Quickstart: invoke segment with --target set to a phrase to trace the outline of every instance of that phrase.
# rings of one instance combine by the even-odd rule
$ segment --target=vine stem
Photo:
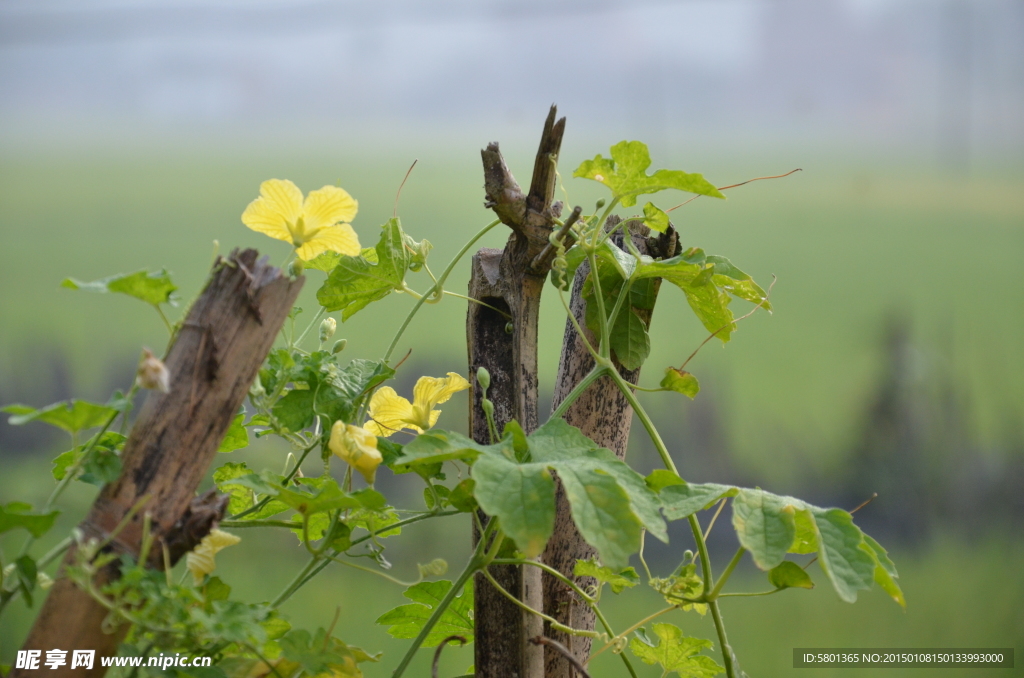
[[[733,662],[733,651],[729,644],[717,600],[711,598],[707,603],[712,612],[712,616],[718,637],[725,670],[727,678],[736,678],[736,669]],[[707,548],[699,521],[694,513],[688,519],[700,556],[702,571],[705,584],[705,592],[710,588],[714,592],[714,582]]]
[[[399,341],[413,318],[428,298],[437,296],[447,278],[461,259],[478,240],[500,223],[500,219],[496,219],[483,228],[464,245],[441,274],[433,286],[422,296],[418,299],[394,337],[383,359],[385,363],[389,360]]]
[[[609,366],[601,364],[595,364],[594,368],[580,381],[559,405],[557,409],[553,412],[549,419],[552,420],[562,417],[568,409],[582,394],[592,383],[608,372],[615,372]]]
[[[741,545],[736,553],[718,580],[715,586],[707,595],[708,600],[715,600],[719,597],[721,590],[742,558],[746,550]]]
[[[678,471],[665,444],[651,419],[636,397],[629,384],[613,369],[608,372],[613,379],[641,422],[655,446],[666,468],[678,476]],[[704,544],[702,535],[699,543]]]

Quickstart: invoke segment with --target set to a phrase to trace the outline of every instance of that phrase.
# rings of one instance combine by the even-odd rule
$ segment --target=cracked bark
[[[566,411],[565,420],[601,446],[613,450],[620,459],[625,457],[633,413],[632,409],[611,378],[603,377],[591,385]],[[596,550],[584,541],[574,525],[563,487],[559,481],[556,494],[556,516],[554,532],[542,556],[543,562],[574,581],[585,590],[596,583],[591,577],[574,578],[573,571],[576,559],[586,559],[596,555]],[[571,322],[567,319],[553,402],[554,410],[594,366],[594,361]],[[550,575],[543,574],[544,612],[572,628],[594,630],[595,615],[568,587]],[[678,245],[674,229],[652,238],[646,227],[634,223],[630,228],[632,240],[639,252],[657,258],[671,257],[677,253]],[[589,272],[589,264],[583,263],[574,277],[570,309],[593,346],[597,346],[597,337],[585,326],[586,303],[582,295],[583,284]],[[586,666],[593,639],[556,632],[545,622],[545,634],[566,646],[577,660]],[[546,678],[574,678],[572,665],[554,648],[548,647],[545,652]],[[641,369],[625,370],[613,357],[613,361],[621,376],[629,383],[637,384]],[[641,318],[649,325],[652,311],[636,309]],[[621,247],[623,240],[620,232],[611,240]],[[614,216],[608,219],[609,228],[620,223]],[[656,296],[660,285],[659,278],[653,290]]]
[[[482,151],[487,205],[512,231],[504,250],[482,248],[473,258],[469,296],[500,309],[502,313],[478,304],[468,304],[467,327],[471,389],[470,433],[477,442],[490,442],[486,419],[480,406],[481,393],[474,378],[477,368],[484,367],[492,374],[488,398],[494,403],[496,422],[499,432],[509,420],[516,419],[527,434],[538,427],[537,337],[540,296],[550,265],[550,257],[541,256],[561,207],[560,203],[552,203],[556,178],[555,170],[566,119],[556,120],[556,109],[553,105],[547,118],[537,154],[529,193],[524,195],[505,163],[497,143],[491,143]],[[543,648],[526,642],[543,631],[538,617],[522,612],[479,574],[474,580],[475,604],[475,668],[478,678],[540,678],[544,675]],[[489,569],[500,585],[537,610],[542,606],[540,571],[536,568],[494,566]]]
[[[141,546],[144,513],[150,513],[152,534],[156,536],[148,565],[163,568],[163,542],[176,560],[194,547],[222,518],[225,502],[214,494],[196,498],[195,491],[217,453],[217,449],[301,289],[304,279],[291,281],[249,249],[218,260],[203,292],[194,303],[165,359],[171,380],[170,393],[150,392],[137,417],[122,454],[123,471],[118,480],[103,487],[87,518],[79,526],[86,538],[106,538],[142,497],[149,501],[123,528],[107,549],[137,557]],[[66,578],[58,576],[22,648],[44,651],[59,647],[97,650],[93,670],[70,669],[70,663],[51,671],[52,678],[102,676],[105,672],[97,657],[113,655],[128,626],[122,625],[111,634],[102,630],[109,611]],[[116,568],[104,568],[100,583],[118,577]],[[22,678],[30,672],[13,668],[9,678]],[[71,548],[63,563],[73,562],[76,553]]]

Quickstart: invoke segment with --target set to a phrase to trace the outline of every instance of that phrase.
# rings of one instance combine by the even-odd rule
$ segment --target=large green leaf
[[[459,433],[435,428],[418,436],[401,448],[402,455],[391,466],[396,473],[402,473],[451,460],[460,460],[471,463],[483,453],[494,454],[498,456],[507,456],[514,460],[514,453],[510,438],[492,446],[479,444]]]
[[[62,282],[61,286],[70,289],[83,290],[103,293],[110,292],[122,293],[139,299],[153,305],[172,302],[173,293],[177,288],[171,281],[166,269],[153,274],[143,270],[128,274],[121,274],[91,282],[82,282],[69,277]]]
[[[127,439],[124,435],[111,431],[104,431],[97,440],[95,436],[85,443],[63,453],[54,459],[52,473],[55,480],[62,481],[70,469],[82,461],[82,455],[91,448],[90,458],[81,463],[80,474],[77,479],[94,484],[100,485],[116,480],[122,470],[119,455]]]
[[[676,170],[658,170],[652,176],[646,173],[652,163],[647,146],[640,141],[623,141],[611,147],[611,158],[605,158],[600,155],[591,160],[584,161],[574,172],[574,176],[595,180],[608,186],[615,197],[619,198],[624,207],[635,205],[637,195],[654,193],[667,189],[675,189],[724,199],[725,196],[699,174],[692,174]]]
[[[646,325],[633,308],[625,307],[620,310],[610,334],[610,345],[619,361],[626,370],[634,370],[640,367],[649,355],[651,345]]]
[[[667,528],[659,513],[660,503],[643,478],[608,450],[598,447],[577,429],[559,419],[548,422],[527,438],[528,459],[514,454],[511,434],[502,441],[506,446],[481,447],[472,471],[476,484],[474,494],[481,508],[490,515],[498,516],[505,531],[524,553],[535,555],[542,551],[552,531],[555,509],[552,470],[562,479],[573,518],[582,536],[598,549],[603,563],[611,568],[622,569],[628,565],[628,557],[639,549],[641,532],[644,527],[660,539],[667,542]]]
[[[786,554],[793,543],[796,532],[794,514],[796,509],[782,498],[758,489],[744,489],[733,499],[733,524],[741,545],[750,552],[756,564],[763,570],[769,570],[775,567],[785,559]]]
[[[735,496],[740,490],[736,487],[712,483],[702,484],[685,483],[681,481],[664,487],[660,492],[660,498],[663,505],[664,514],[668,520],[677,520],[685,518],[701,510],[708,508],[723,497]]]
[[[73,399],[66,402],[56,403],[40,409],[17,404],[4,407],[0,409],[13,415],[7,420],[10,425],[21,425],[34,421],[50,424],[72,433],[105,425],[120,409],[87,401]]]
[[[527,558],[535,557],[542,552],[553,531],[555,515],[555,484],[550,472],[544,464],[519,464],[502,456],[481,456],[472,467],[472,474],[475,481],[474,495],[481,509],[488,514],[499,518],[501,527],[508,536],[513,539]]]
[[[874,580],[875,570],[875,561],[870,552],[861,548],[865,536],[853,522],[852,517],[849,513],[840,509],[828,509],[812,508],[811,512],[815,520],[819,542],[819,562],[841,599],[847,602],[856,602],[857,590],[870,588]]]
[[[710,678],[724,672],[724,668],[720,666],[710,657],[698,654],[702,649],[712,649],[712,641],[685,637],[681,629],[672,624],[653,624],[653,630],[659,640],[658,644],[635,637],[631,639],[629,646],[632,653],[647,664],[659,664],[663,669],[663,677],[674,672],[685,678]]]
[[[388,633],[394,638],[416,638],[437,606],[452,588],[452,581],[441,580],[432,582],[422,582],[408,588],[403,594],[415,603],[399,606],[383,614],[376,620],[376,624],[389,625]],[[473,588],[471,580],[465,586],[462,593],[452,600],[423,642],[423,647],[435,647],[450,635],[459,635],[471,642],[474,632],[473,609]]]
[[[252,490],[237,484],[229,484],[229,481],[253,474],[252,470],[244,463],[229,462],[217,468],[214,472],[212,478],[219,491],[229,495],[228,514],[235,515],[251,507],[254,503]]]
[[[375,249],[377,262],[372,262],[362,255],[356,257],[340,255],[338,261],[317,293],[317,299],[328,312],[341,310],[343,322],[370,303],[383,298],[395,290],[403,289],[405,274],[412,260],[412,255],[405,246],[405,235],[397,218],[392,218],[382,228],[382,235]]]
[[[52,527],[59,512],[55,510],[44,513],[32,513],[30,505],[19,502],[12,502],[5,505],[0,505],[0,534],[18,528],[25,529],[37,538],[41,537]]]

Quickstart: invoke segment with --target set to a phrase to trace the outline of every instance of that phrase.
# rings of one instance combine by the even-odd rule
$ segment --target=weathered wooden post
[[[197,500],[194,493],[216,454],[219,445],[301,289],[304,279],[290,280],[249,249],[218,261],[204,290],[192,307],[165,360],[170,376],[170,393],[150,392],[122,452],[123,472],[118,480],[104,487],[80,528],[86,537],[106,539],[142,497],[149,497],[145,505],[110,542],[109,549],[138,558],[143,534],[143,513],[148,513],[156,540],[149,563],[162,567],[163,541],[175,560],[198,544],[215,523],[223,509]],[[66,578],[58,577],[24,645],[24,649],[48,651],[55,648],[96,649],[96,657],[114,655],[128,625],[113,633],[104,633],[102,625],[109,611]],[[102,676],[106,670],[97,660],[92,669],[61,667],[48,673],[52,678]],[[108,581],[118,576],[116,568],[108,565],[100,576]],[[13,668],[9,678],[24,678],[30,672]],[[76,555],[72,549],[63,562],[72,562]]]
[[[494,417],[499,430],[513,418],[530,434],[538,425],[537,337],[540,296],[554,254],[545,248],[561,206],[553,203],[557,160],[566,119],[555,120],[557,108],[551,107],[536,157],[530,191],[525,196],[506,165],[496,142],[482,151],[487,204],[512,231],[504,250],[482,248],[473,258],[469,296],[499,309],[502,313],[478,304],[469,304],[467,323],[470,374],[483,366],[492,374],[488,397],[495,405]],[[543,648],[526,642],[543,632],[540,618],[525,613],[506,599],[479,574],[475,580],[475,675],[488,678],[540,678],[544,675]],[[500,584],[536,610],[543,606],[539,569],[497,565],[489,570]],[[490,442],[486,419],[480,406],[481,392],[471,375],[470,433],[477,442]]]

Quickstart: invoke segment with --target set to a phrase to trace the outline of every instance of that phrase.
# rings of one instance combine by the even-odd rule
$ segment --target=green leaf
[[[395,638],[415,638],[422,629],[436,607],[452,588],[452,581],[441,580],[432,582],[422,582],[408,588],[403,594],[415,603],[399,606],[383,614],[376,620],[376,624],[389,625],[388,633]],[[461,635],[471,642],[474,633],[473,610],[473,587],[471,581],[466,584],[462,593],[452,600],[423,642],[423,647],[435,647],[449,635]]]
[[[397,473],[407,472],[418,466],[436,464],[451,460],[461,460],[471,463],[484,452],[494,452],[502,456],[504,452],[514,459],[511,441],[503,441],[494,446],[481,445],[461,434],[440,429],[432,429],[420,435],[402,447],[402,456],[396,460],[391,467]]]
[[[319,512],[307,516],[308,523],[306,532],[310,542],[318,541],[324,537],[330,525],[330,517],[327,513]],[[297,524],[297,527],[291,529],[298,539],[300,544],[305,542],[303,527],[303,515],[297,513],[292,515],[291,520]]]
[[[685,678],[710,678],[724,672],[724,668],[720,666],[710,657],[698,654],[701,650],[713,648],[711,641],[685,637],[681,629],[672,624],[653,624],[653,629],[659,640],[658,644],[654,645],[637,637],[631,638],[629,646],[632,653],[647,664],[659,664],[664,670],[664,675],[674,672]]]
[[[36,561],[31,556],[23,555],[15,560],[15,574],[19,582],[19,586],[26,604],[29,608],[33,606],[33,601],[32,592],[36,586],[38,578],[38,573]]]
[[[861,548],[864,536],[860,529],[853,524],[852,516],[844,510],[812,508],[811,511],[815,520],[819,545],[819,562],[841,599],[847,602],[856,602],[858,589],[870,589],[875,575],[876,561],[870,553]]]
[[[610,345],[619,361],[626,370],[635,370],[642,366],[650,352],[650,340],[645,323],[633,308],[622,308],[619,313],[610,334]]]
[[[861,548],[870,554],[875,562],[874,581],[902,607],[906,608],[906,603],[904,595],[896,580],[898,576],[895,566],[889,558],[885,549],[872,538],[865,534]]]
[[[449,498],[451,506],[462,512],[471,512],[477,509],[478,505],[474,496],[475,482],[472,478],[466,478],[459,483],[453,489]]]
[[[756,489],[744,489],[733,499],[733,524],[741,545],[749,551],[758,567],[764,570],[770,570],[783,561],[795,538],[795,508],[781,497]]]
[[[687,371],[670,367],[665,370],[665,376],[660,383],[660,387],[686,395],[691,399],[695,398],[700,389],[698,380],[692,374]]]
[[[51,529],[57,516],[61,513],[55,510],[45,513],[31,513],[31,505],[19,502],[12,502],[5,505],[0,505],[0,534],[18,528],[24,529],[31,533],[35,538],[40,538]]]
[[[647,146],[640,141],[622,141],[612,147],[610,160],[598,155],[592,160],[584,161],[572,176],[592,179],[608,186],[615,197],[620,199],[622,205],[628,207],[636,204],[636,196],[658,192],[667,189],[675,189],[724,199],[725,196],[699,174],[692,174],[675,170],[658,170],[652,176],[646,173],[651,161]]]
[[[574,576],[579,577],[585,576],[595,578],[601,584],[608,583],[613,593],[617,594],[626,588],[630,588],[639,584],[640,578],[633,567],[628,567],[618,572],[601,565],[593,560],[577,560],[574,569]]]
[[[131,296],[153,305],[158,305],[164,303],[172,303],[172,294],[177,288],[171,281],[166,269],[156,273],[149,273],[146,269],[129,274],[116,275],[92,282],[82,282],[69,277],[60,284],[64,288],[104,293],[110,292],[121,293]]]
[[[648,582],[649,586],[662,595],[669,604],[680,605],[684,611],[693,610],[703,616],[707,613],[708,605],[702,603],[686,602],[700,597],[704,590],[704,583],[700,576],[696,574],[696,565],[693,561],[688,564],[681,564],[675,573],[666,578],[651,577]]]
[[[204,601],[208,604],[218,600],[226,600],[230,597],[231,587],[225,583],[217,576],[213,576],[206,581],[202,588]]]
[[[789,553],[804,554],[815,553],[819,549],[817,534],[817,530],[813,516],[808,508],[796,511],[795,520],[796,532],[793,543],[789,549]]]
[[[234,418],[218,448],[218,452],[223,453],[227,453],[247,447],[249,444],[248,432],[244,424],[245,415],[244,410],[238,414]]]
[[[724,257],[715,255],[707,255],[706,262],[714,265],[712,281],[717,285],[734,296],[741,298],[756,304],[760,304],[764,309],[771,311],[772,307],[764,290],[754,282],[750,276],[733,265],[731,261]]]
[[[348,645],[321,628],[311,635],[307,630],[291,630],[277,641],[281,649],[284,660],[277,663],[274,671],[284,676],[300,675],[309,677],[318,676],[332,676],[336,678],[362,678],[363,675],[357,664],[369,661],[378,662],[380,654],[371,656],[360,648]]]
[[[676,485],[686,485],[685,481],[675,473],[666,469],[656,469],[644,479],[646,484],[653,492],[661,492],[664,488]]]
[[[735,496],[740,490],[735,487],[711,483],[703,484],[683,483],[664,487],[660,493],[664,514],[667,519],[671,521],[686,518],[696,512],[708,508],[724,497]]]
[[[313,404],[315,395],[315,391],[308,389],[294,389],[289,391],[273,405],[272,413],[283,431],[292,432],[297,432],[313,424],[314,417]]]
[[[810,589],[815,587],[810,577],[803,568],[791,561],[784,561],[777,565],[768,572],[769,582],[777,589],[792,588],[790,587]]]
[[[342,310],[342,320],[346,320],[370,303],[385,297],[393,291],[403,289],[405,274],[412,260],[411,254],[405,247],[405,235],[397,218],[392,218],[382,228],[382,236],[375,249],[377,260],[375,264],[362,255],[355,257],[342,255],[317,293],[317,299],[328,312]]]
[[[638,550],[643,525],[631,508],[629,496],[616,479],[600,468],[583,468],[571,463],[561,463],[556,468],[571,508],[573,520],[584,539],[597,548],[603,562],[616,570],[628,566],[629,556]],[[517,539],[517,543],[522,547],[522,543]]]
[[[535,557],[542,552],[553,531],[555,514],[555,484],[550,472],[543,464],[518,464],[503,457],[489,455],[480,457],[472,467],[472,474],[476,483],[474,495],[484,513],[500,518],[502,528],[524,553],[526,558]]]
[[[54,459],[52,473],[55,480],[63,480],[70,468],[79,463],[84,452],[94,445],[91,457],[80,470],[79,480],[99,485],[116,480],[121,470],[121,464],[118,456],[127,438],[118,432],[106,431],[94,442],[95,436],[85,443],[63,453]]]
[[[244,477],[253,474],[252,470],[244,463],[227,462],[215,470],[212,478],[218,490],[229,495],[228,515],[236,515],[249,508],[253,505],[253,493],[251,489],[235,484],[229,484],[229,481]]]
[[[644,224],[650,229],[664,234],[670,226],[668,214],[650,202],[647,202],[644,207]]]
[[[70,433],[75,433],[80,431],[105,425],[119,410],[109,406],[82,400],[73,399],[66,402],[56,403],[43,408],[37,409],[22,405],[10,405],[0,409],[13,415],[8,419],[8,423],[15,426],[37,421],[58,427]]]

